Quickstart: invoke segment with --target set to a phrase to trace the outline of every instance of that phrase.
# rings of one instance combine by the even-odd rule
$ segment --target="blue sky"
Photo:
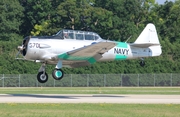
[[[157,0],[155,1],[159,4],[164,4],[164,3],[166,0]],[[169,1],[173,1],[174,2],[176,0],[168,0]]]

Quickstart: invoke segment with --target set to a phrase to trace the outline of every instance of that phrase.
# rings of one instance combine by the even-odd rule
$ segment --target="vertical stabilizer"
[[[154,44],[160,44],[159,41],[157,34],[156,28],[155,28],[154,24],[150,23],[148,24],[147,25],[141,33],[137,39],[134,43],[137,44],[144,44],[142,43],[147,44],[149,43]]]

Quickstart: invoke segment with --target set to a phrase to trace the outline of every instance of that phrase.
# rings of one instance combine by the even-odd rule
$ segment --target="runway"
[[[89,94],[83,95],[85,94],[0,94],[0,103],[117,103],[122,104],[124,103],[129,104],[127,103],[136,104],[180,104],[180,95],[126,95],[100,94],[94,94],[96,95]]]

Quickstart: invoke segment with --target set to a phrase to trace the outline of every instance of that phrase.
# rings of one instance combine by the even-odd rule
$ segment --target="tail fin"
[[[150,23],[144,28],[144,29],[134,43],[130,45],[132,46],[140,48],[149,48],[151,52],[150,56],[159,56],[162,52],[160,43],[158,37],[156,29],[154,24]]]
[[[159,41],[157,34],[156,28],[155,28],[154,24],[150,23],[148,24],[147,25],[141,33],[137,39],[134,43],[140,44],[141,43],[147,43],[156,44],[160,44]]]

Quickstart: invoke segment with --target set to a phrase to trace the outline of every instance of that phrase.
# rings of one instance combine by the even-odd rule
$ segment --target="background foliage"
[[[75,74],[90,73],[94,74],[113,73],[179,73],[180,67],[179,57],[180,37],[180,0],[176,0],[175,2],[167,1],[161,5],[155,3],[155,0],[36,0],[38,1],[30,0],[0,0],[0,55],[0,74],[32,74],[37,72],[41,64],[19,60],[15,60],[17,46],[21,44],[23,37],[30,35],[52,35],[64,28],[70,29],[89,30],[96,32],[103,38],[111,40],[122,41],[126,41],[131,35],[131,39],[127,42],[134,42],[147,23],[154,23],[156,26],[163,52],[160,57],[145,59],[146,63],[146,67],[139,67],[139,60],[116,61],[97,63],[91,66],[73,69],[63,68],[66,74],[71,73]],[[47,72],[51,73],[54,66],[48,65],[47,68]]]

